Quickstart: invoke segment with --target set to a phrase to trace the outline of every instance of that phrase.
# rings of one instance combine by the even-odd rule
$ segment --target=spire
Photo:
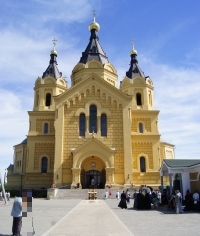
[[[53,41],[53,49],[50,53],[50,58],[49,65],[46,70],[43,74],[42,78],[44,78],[48,76],[54,77],[56,79],[62,76],[62,73],[58,71],[57,64],[58,66],[56,59],[57,55],[57,51],[55,49],[56,41],[57,41],[55,38],[51,41]]]
[[[143,72],[139,66],[138,64],[137,57],[137,52],[134,48],[134,39],[130,40],[132,41],[132,49],[130,53],[131,58],[130,67],[128,71],[126,72],[126,76],[131,79],[132,79],[137,76],[139,75],[140,76],[144,78],[145,78],[145,76]]]
[[[109,63],[108,59],[99,42],[98,31],[100,30],[100,26],[99,25],[96,21],[95,18],[96,14],[96,10],[93,10],[94,19],[92,23],[89,25],[89,29],[91,33],[89,43],[85,50],[82,54],[82,56],[80,59],[79,63],[81,63],[85,64],[89,61],[94,59],[95,60],[100,61],[102,64]]]

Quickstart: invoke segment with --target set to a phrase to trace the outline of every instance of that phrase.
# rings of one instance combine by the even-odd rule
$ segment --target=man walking
[[[22,198],[20,197],[16,197],[14,200],[12,209],[11,214],[12,217],[13,215],[13,221],[12,230],[13,236],[20,236],[21,229],[22,225]]]
[[[193,195],[194,207],[194,211],[197,211],[198,209],[199,198],[199,194],[197,190],[195,190],[195,193]]]

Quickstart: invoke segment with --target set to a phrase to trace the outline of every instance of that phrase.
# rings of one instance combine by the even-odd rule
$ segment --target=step
[[[88,199],[88,192],[91,190],[89,189],[59,189],[56,195],[55,199]],[[105,189],[97,189],[97,199],[104,199],[105,197]],[[113,195],[109,195],[109,198],[114,199],[116,198],[116,194],[117,190],[112,190],[111,188],[112,194]],[[121,195],[122,191],[121,188],[119,191]],[[132,196],[133,192],[132,194],[131,192],[131,198]]]

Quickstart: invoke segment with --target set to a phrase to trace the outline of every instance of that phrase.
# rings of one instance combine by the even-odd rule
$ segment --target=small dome
[[[130,53],[130,55],[137,55],[137,51],[134,49],[132,49]]]
[[[57,52],[54,48],[50,53],[51,54],[53,54],[57,56]]]
[[[90,32],[93,28],[94,29],[98,31],[100,30],[100,26],[96,21],[95,23],[95,19],[89,26],[89,28]]]

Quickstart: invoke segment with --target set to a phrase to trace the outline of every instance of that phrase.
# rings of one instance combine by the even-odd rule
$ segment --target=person
[[[146,210],[150,210],[151,208],[151,201],[150,194],[146,191],[148,190],[143,191],[145,192],[144,199],[144,207]]]
[[[3,198],[3,195],[1,190],[0,192],[0,200],[4,199]]]
[[[118,207],[120,207],[122,209],[127,209],[126,199],[126,195],[124,191],[123,191],[121,195],[121,199],[118,205]]]
[[[157,205],[157,197],[155,192],[153,190],[152,195],[152,201],[154,209],[156,209]]]
[[[167,193],[166,190],[164,190],[161,196],[161,201],[162,205],[168,205]]]
[[[176,190],[175,200],[176,210],[176,214],[182,213],[182,208],[181,210],[182,204],[181,203],[182,199],[181,192],[180,194],[179,190]]]
[[[109,197],[113,196],[112,195],[112,191],[109,187]]]
[[[105,199],[108,199],[108,191],[106,189],[105,194]]]
[[[143,195],[142,190],[139,190],[139,193],[137,195],[137,209],[140,210],[144,209],[144,193]]]
[[[117,189],[116,195],[116,199],[120,200],[118,199],[120,199],[119,192]]]
[[[170,207],[173,211],[175,208],[175,197],[176,193],[174,189],[170,198]]]
[[[192,201],[193,197],[190,191],[189,192],[189,188],[186,192],[185,199],[186,206],[186,210],[189,211],[192,209]]]
[[[161,192],[159,191],[157,191],[157,197],[159,205],[161,205]]]
[[[193,201],[194,205],[194,211],[197,211],[198,210],[199,198],[199,194],[197,190],[195,190],[195,193],[193,195],[193,199],[194,203]]]
[[[10,192],[7,192],[7,200],[10,201]]]
[[[93,177],[91,181],[91,186],[94,186],[95,185],[95,181]]]
[[[20,234],[22,226],[22,198],[20,197],[16,197],[14,200],[12,209],[11,214],[11,215],[13,218],[12,231],[13,235],[18,236],[20,236]]]
[[[128,205],[130,202],[130,192],[128,188],[126,191],[126,198]]]
[[[138,191],[136,189],[133,195],[134,202],[133,207],[133,209],[137,209],[137,197]]]

